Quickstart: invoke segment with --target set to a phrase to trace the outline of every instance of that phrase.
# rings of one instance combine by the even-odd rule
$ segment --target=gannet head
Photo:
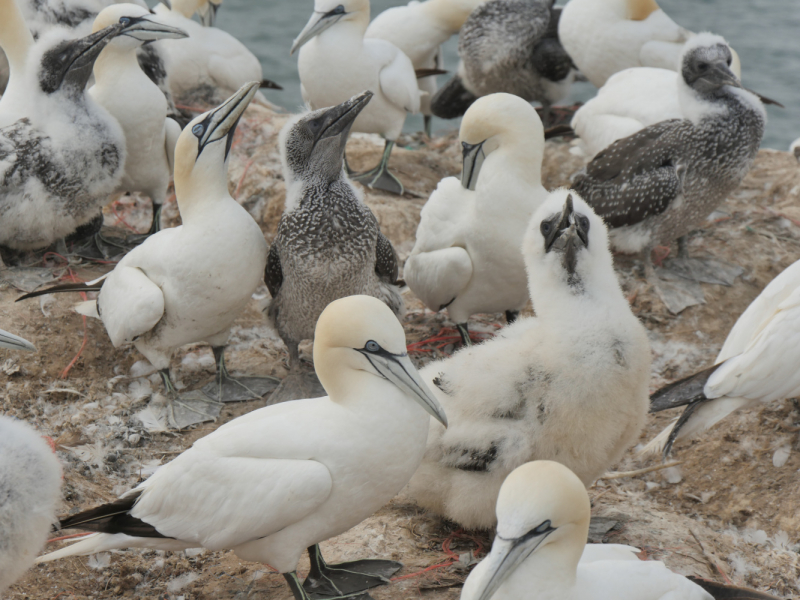
[[[626,17],[628,20],[639,21],[647,19],[652,13],[660,9],[655,0],[625,0]]]
[[[354,371],[387,380],[401,390],[446,427],[447,419],[443,409],[429,388],[423,381],[407,354],[405,336],[402,326],[392,311],[381,301],[371,296],[357,295],[343,298],[330,303],[320,315],[315,331],[313,355],[316,371],[321,383],[333,400],[345,396],[359,385],[351,376]]]
[[[289,53],[292,54],[310,40],[332,26],[341,21],[354,21],[361,22],[365,31],[369,21],[370,7],[369,0],[315,0],[313,13],[306,25],[294,41]]]
[[[22,350],[35,351],[36,349],[34,345],[25,339],[0,329],[0,348],[6,348],[16,350]]]
[[[521,566],[545,548],[557,549],[563,553],[563,562],[576,567],[583,550],[590,520],[590,502],[584,486],[578,477],[562,464],[549,461],[528,462],[511,472],[501,486],[496,506],[497,532],[490,552],[466,580],[461,596],[462,600],[489,600],[506,580]]]
[[[334,181],[342,175],[344,150],[352,124],[373,97],[373,92],[365,91],[336,106],[302,114],[289,121],[282,130],[279,137],[279,145],[287,184],[298,180],[307,181],[316,179],[326,182]]]
[[[167,25],[162,18],[138,5],[122,3],[110,5],[101,11],[97,16],[93,24],[93,33],[108,27],[118,26],[120,29],[118,35],[110,42],[109,46],[125,50],[133,50],[147,43],[161,39],[176,39],[188,37],[187,33],[180,29]]]
[[[487,0],[429,0],[421,4],[431,13],[432,13],[438,24],[445,26],[453,35],[458,33],[473,10]]]
[[[258,89],[260,82],[251,82],[244,85],[233,95],[219,106],[193,119],[181,133],[176,144],[174,175],[176,193],[180,204],[182,198],[190,197],[194,194],[228,196],[227,179],[227,165],[236,127],[241,116]]]
[[[471,105],[464,115],[458,135],[462,145],[463,161],[461,180],[463,188],[472,190],[476,188],[480,170],[486,157],[502,146],[510,146],[515,151],[526,154],[523,158],[528,169],[538,169],[542,162],[544,143],[544,130],[540,119],[536,111],[528,102],[517,96],[505,93],[495,93],[480,98]]]

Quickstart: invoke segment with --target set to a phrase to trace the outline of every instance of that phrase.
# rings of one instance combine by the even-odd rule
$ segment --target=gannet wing
[[[411,113],[419,113],[420,105],[420,96],[414,68],[410,60],[404,53],[392,46],[394,50],[393,57],[380,71],[379,76],[380,90],[391,103]],[[381,40],[368,40],[373,44],[381,43],[389,45]]]
[[[264,279],[272,297],[275,298],[279,291],[283,281],[283,276],[277,246],[277,238],[271,246],[268,254]]]
[[[640,551],[640,549],[630,546],[618,544],[596,544],[586,544],[579,562],[583,564],[594,562],[614,560],[617,561],[636,561],[640,560],[637,555]]]
[[[399,267],[397,255],[391,243],[385,235],[379,231],[378,234],[376,249],[376,263],[375,270],[379,277],[386,280],[391,283],[397,282],[399,274]]]
[[[108,277],[97,301],[98,311],[111,340],[115,347],[131,342],[141,335],[151,330],[163,317],[165,306],[163,292],[141,269],[134,267],[117,266]]]
[[[404,272],[404,279],[417,296],[433,311],[439,311],[449,305],[468,284],[471,278],[473,270],[472,262],[466,250],[460,247],[452,247],[444,249],[421,253],[410,256],[405,263]]]
[[[642,66],[675,70],[679,63],[684,43],[680,43],[658,40],[652,40],[643,44],[640,50],[639,60]]]
[[[168,117],[165,121],[165,145],[170,173],[174,172],[174,159],[175,147],[182,130],[179,124],[173,119]]]

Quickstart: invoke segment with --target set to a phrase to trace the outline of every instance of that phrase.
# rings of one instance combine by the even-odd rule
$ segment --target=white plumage
[[[575,193],[563,189],[553,192],[531,219],[523,247],[535,317],[521,319],[502,330],[497,337],[426,366],[420,373],[431,385],[448,414],[450,426],[446,431],[432,422],[425,459],[409,485],[408,492],[419,504],[468,528],[488,528],[494,524],[494,507],[502,481],[513,469],[530,460],[545,459],[565,463],[587,485],[605,472],[638,437],[647,414],[650,351],[645,329],[633,314],[615,276],[605,225]]]

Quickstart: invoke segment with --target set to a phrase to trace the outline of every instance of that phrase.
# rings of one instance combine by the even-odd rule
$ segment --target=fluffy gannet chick
[[[559,461],[574,471],[586,486],[603,474],[637,440],[647,415],[650,366],[650,349],[645,329],[632,312],[615,276],[605,225],[576,193],[561,189],[553,192],[532,217],[522,245],[535,317],[519,319],[482,344],[463,349],[450,358],[428,364],[421,372],[448,414],[449,427],[446,431],[432,422],[425,459],[408,486],[408,494],[421,505],[468,528],[489,528],[495,524],[494,508],[500,486],[510,472],[525,462],[541,459]]]
[[[407,112],[416,113],[420,110],[420,92],[411,60],[397,47],[383,39],[365,39],[370,13],[369,0],[315,0],[312,17],[294,41],[291,50],[292,54],[299,49],[298,64],[303,99],[315,110],[341,103],[363,90],[369,90],[375,97],[358,117],[352,127],[353,131],[379,134],[386,139],[384,152],[378,166],[371,170],[352,177],[368,186],[398,194],[403,194],[403,185],[388,169],[387,163],[396,139],[401,133]]]
[[[409,57],[415,69],[443,69],[441,45],[453,36],[458,33],[472,11],[485,0],[426,0],[422,2],[413,0],[406,5],[392,7],[382,12],[370,22],[364,37],[382,39],[394,45]],[[421,94],[420,112],[424,115],[425,133],[431,137],[431,99],[438,89],[435,75],[418,79],[418,84]]]
[[[0,528],[2,535],[0,552],[0,596],[33,564],[38,553],[44,545],[53,524],[56,520],[56,507],[60,500],[61,468],[58,460],[45,440],[26,423],[0,415]]]
[[[312,339],[317,319],[327,305],[339,298],[356,294],[366,294],[382,300],[399,316],[405,307],[397,285],[398,269],[397,258],[390,241],[381,233],[377,220],[363,201],[363,194],[355,188],[343,171],[344,149],[351,126],[374,96],[368,90],[334,107],[298,115],[284,126],[279,137],[287,194],[284,212],[269,253],[264,279],[272,297],[267,315],[288,348],[290,373],[270,399],[272,403],[323,393],[312,376],[309,382],[300,369],[298,345],[303,339]]]
[[[117,501],[61,520],[61,527],[102,532],[41,558],[40,562],[116,548],[139,547],[176,550],[199,546],[214,550],[231,549],[240,559],[268,564],[283,573],[296,599],[339,597],[379,585],[402,565],[391,561],[366,561],[327,566],[317,544],[352,528],[385,504],[404,486],[422,460],[428,430],[428,413],[446,425],[445,414],[407,356],[404,330],[392,312],[376,298],[354,295],[331,303],[319,317],[314,348],[315,367],[328,396],[268,406],[232,420],[201,440]],[[300,557],[308,549],[313,569],[303,585],[295,572]]]
[[[102,10],[93,23],[93,32],[118,23],[124,26],[123,32],[108,44],[100,54],[94,65],[95,84],[88,91],[89,95],[115,117],[125,133],[127,155],[124,174],[117,192],[142,192],[152,199],[153,205],[153,219],[151,233],[158,229],[160,209],[164,202],[173,168],[174,148],[181,131],[177,122],[167,117],[169,106],[163,94],[141,69],[135,51],[145,44],[162,39],[178,39],[188,37],[184,31],[165,24],[162,18],[137,5],[129,4],[116,4]]]
[[[434,312],[447,308],[449,317],[455,323],[465,345],[469,345],[468,320],[471,314],[505,312],[510,323],[528,301],[529,295],[521,244],[532,215],[548,195],[541,182],[541,167],[544,151],[544,133],[542,123],[535,109],[521,98],[508,94],[492,94],[476,101],[467,111],[462,121],[459,136],[463,150],[462,178],[450,177],[443,179],[422,209],[414,247],[405,264],[404,277],[412,291]]]
[[[665,457],[669,454],[675,441],[696,436],[738,409],[800,396],[800,261],[787,268],[767,286],[738,319],[728,336],[713,366],[663,388],[651,397],[651,413],[686,405],[680,418],[664,430],[644,448],[642,452],[663,452]]]
[[[651,249],[657,245],[666,245],[698,226],[742,181],[757,155],[766,122],[766,112],[758,96],[745,89],[730,69],[733,55],[722,37],[704,33],[694,37],[684,47],[679,85],[679,101],[685,118],[662,121],[615,142],[597,155],[573,180],[573,186],[605,221],[611,229],[611,242],[615,249],[625,252],[641,252],[647,276],[671,311],[678,312],[687,306],[702,302],[702,297],[684,303],[692,288],[674,282],[666,283],[656,278],[650,257]],[[687,259],[683,243],[679,258],[696,273],[683,277],[714,282],[715,268],[703,268],[700,262]]]
[[[15,335],[3,330],[0,330],[0,348],[4,348],[16,350],[24,350],[35,351],[36,349],[34,345],[30,342],[21,337]]]
[[[550,107],[567,95],[575,75],[574,65],[558,39],[558,23],[562,8],[552,8],[553,0],[491,0],[482,4],[471,13],[460,32],[458,50],[461,61],[456,75],[432,100],[433,113],[444,118],[459,117],[475,98],[498,92],[514,94],[528,101],[538,101],[543,105],[546,125],[549,120]]]
[[[599,600],[609,598],[617,600],[714,600],[713,596],[685,577],[669,570],[661,561],[638,561],[630,548],[629,557],[620,558],[621,547],[616,545],[586,544],[589,528],[591,508],[588,496],[580,479],[561,463],[547,461],[534,461],[518,467],[507,477],[500,490],[496,505],[497,532],[490,552],[472,571],[465,582],[460,600],[527,600],[535,592],[535,597],[569,600]],[[587,562],[581,557],[590,549],[595,559]]]
[[[169,365],[174,350],[186,344],[206,341],[212,346],[217,365],[217,402],[261,397],[250,379],[240,382],[230,377],[225,368],[223,350],[234,321],[242,311],[261,282],[266,262],[267,244],[260,229],[247,211],[229,195],[227,181],[227,166],[236,124],[258,88],[258,82],[251,82],[220,106],[194,119],[179,137],[175,152],[175,192],[183,225],[158,232],[128,253],[111,272],[99,280],[85,284],[68,284],[25,295],[21,299],[57,291],[100,291],[97,300],[83,305],[80,312],[101,319],[115,347],[131,343],[159,370],[171,399],[177,395],[169,377]]]

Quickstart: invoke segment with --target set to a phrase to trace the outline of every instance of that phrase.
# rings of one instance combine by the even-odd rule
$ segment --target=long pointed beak
[[[34,345],[25,339],[2,330],[0,330],[0,347],[16,350],[22,350],[35,351],[36,349]]]
[[[464,593],[474,600],[490,600],[504,582],[540,545],[553,530],[537,535],[529,534],[520,538],[510,539],[505,539],[497,535],[494,540],[491,551],[475,569],[477,577],[474,579],[470,577],[464,587]]]
[[[347,13],[333,11],[326,13],[317,12],[315,11],[301,32],[293,42],[290,52],[292,54],[310,40],[324,31],[333,25]]]
[[[120,34],[121,28],[120,24],[115,24],[87,36],[60,44],[46,53],[43,62],[48,62],[48,58],[52,53],[66,55],[66,59],[61,61],[64,67],[60,78],[56,76],[40,82],[44,93],[56,92],[63,84],[68,84],[82,91],[91,76],[94,64],[100,53],[111,40]]]
[[[371,91],[367,90],[356,96],[355,96],[344,102],[328,109],[317,118],[322,120],[322,125],[315,140],[315,144],[322,139],[336,136],[346,138],[354,121],[370,101],[374,95]]]
[[[152,16],[145,16],[141,17],[122,17],[119,22],[123,26],[119,35],[126,35],[134,38],[146,43],[162,39],[178,39],[190,37],[187,33],[181,29],[167,25],[158,21]]]
[[[201,23],[205,27],[210,27],[214,26],[219,5],[215,4],[212,2],[208,2],[205,7],[205,10],[199,14]]]
[[[749,91],[755,95],[765,104],[770,104],[785,108],[782,104],[758,93],[743,86],[741,82],[732,70],[723,64],[717,63],[712,66],[708,74],[704,76],[705,80],[721,85],[728,85]]]
[[[476,187],[480,170],[486,157],[483,151],[483,142],[476,144],[469,144],[462,141],[462,150],[463,158],[461,180],[462,186],[466,189],[474,191]]]
[[[245,84],[231,97],[218,107],[204,114],[204,122],[208,122],[205,132],[199,142],[198,158],[206,146],[227,137],[225,156],[226,160],[232,144],[236,127],[242,114],[259,88],[260,82],[254,81]]]

